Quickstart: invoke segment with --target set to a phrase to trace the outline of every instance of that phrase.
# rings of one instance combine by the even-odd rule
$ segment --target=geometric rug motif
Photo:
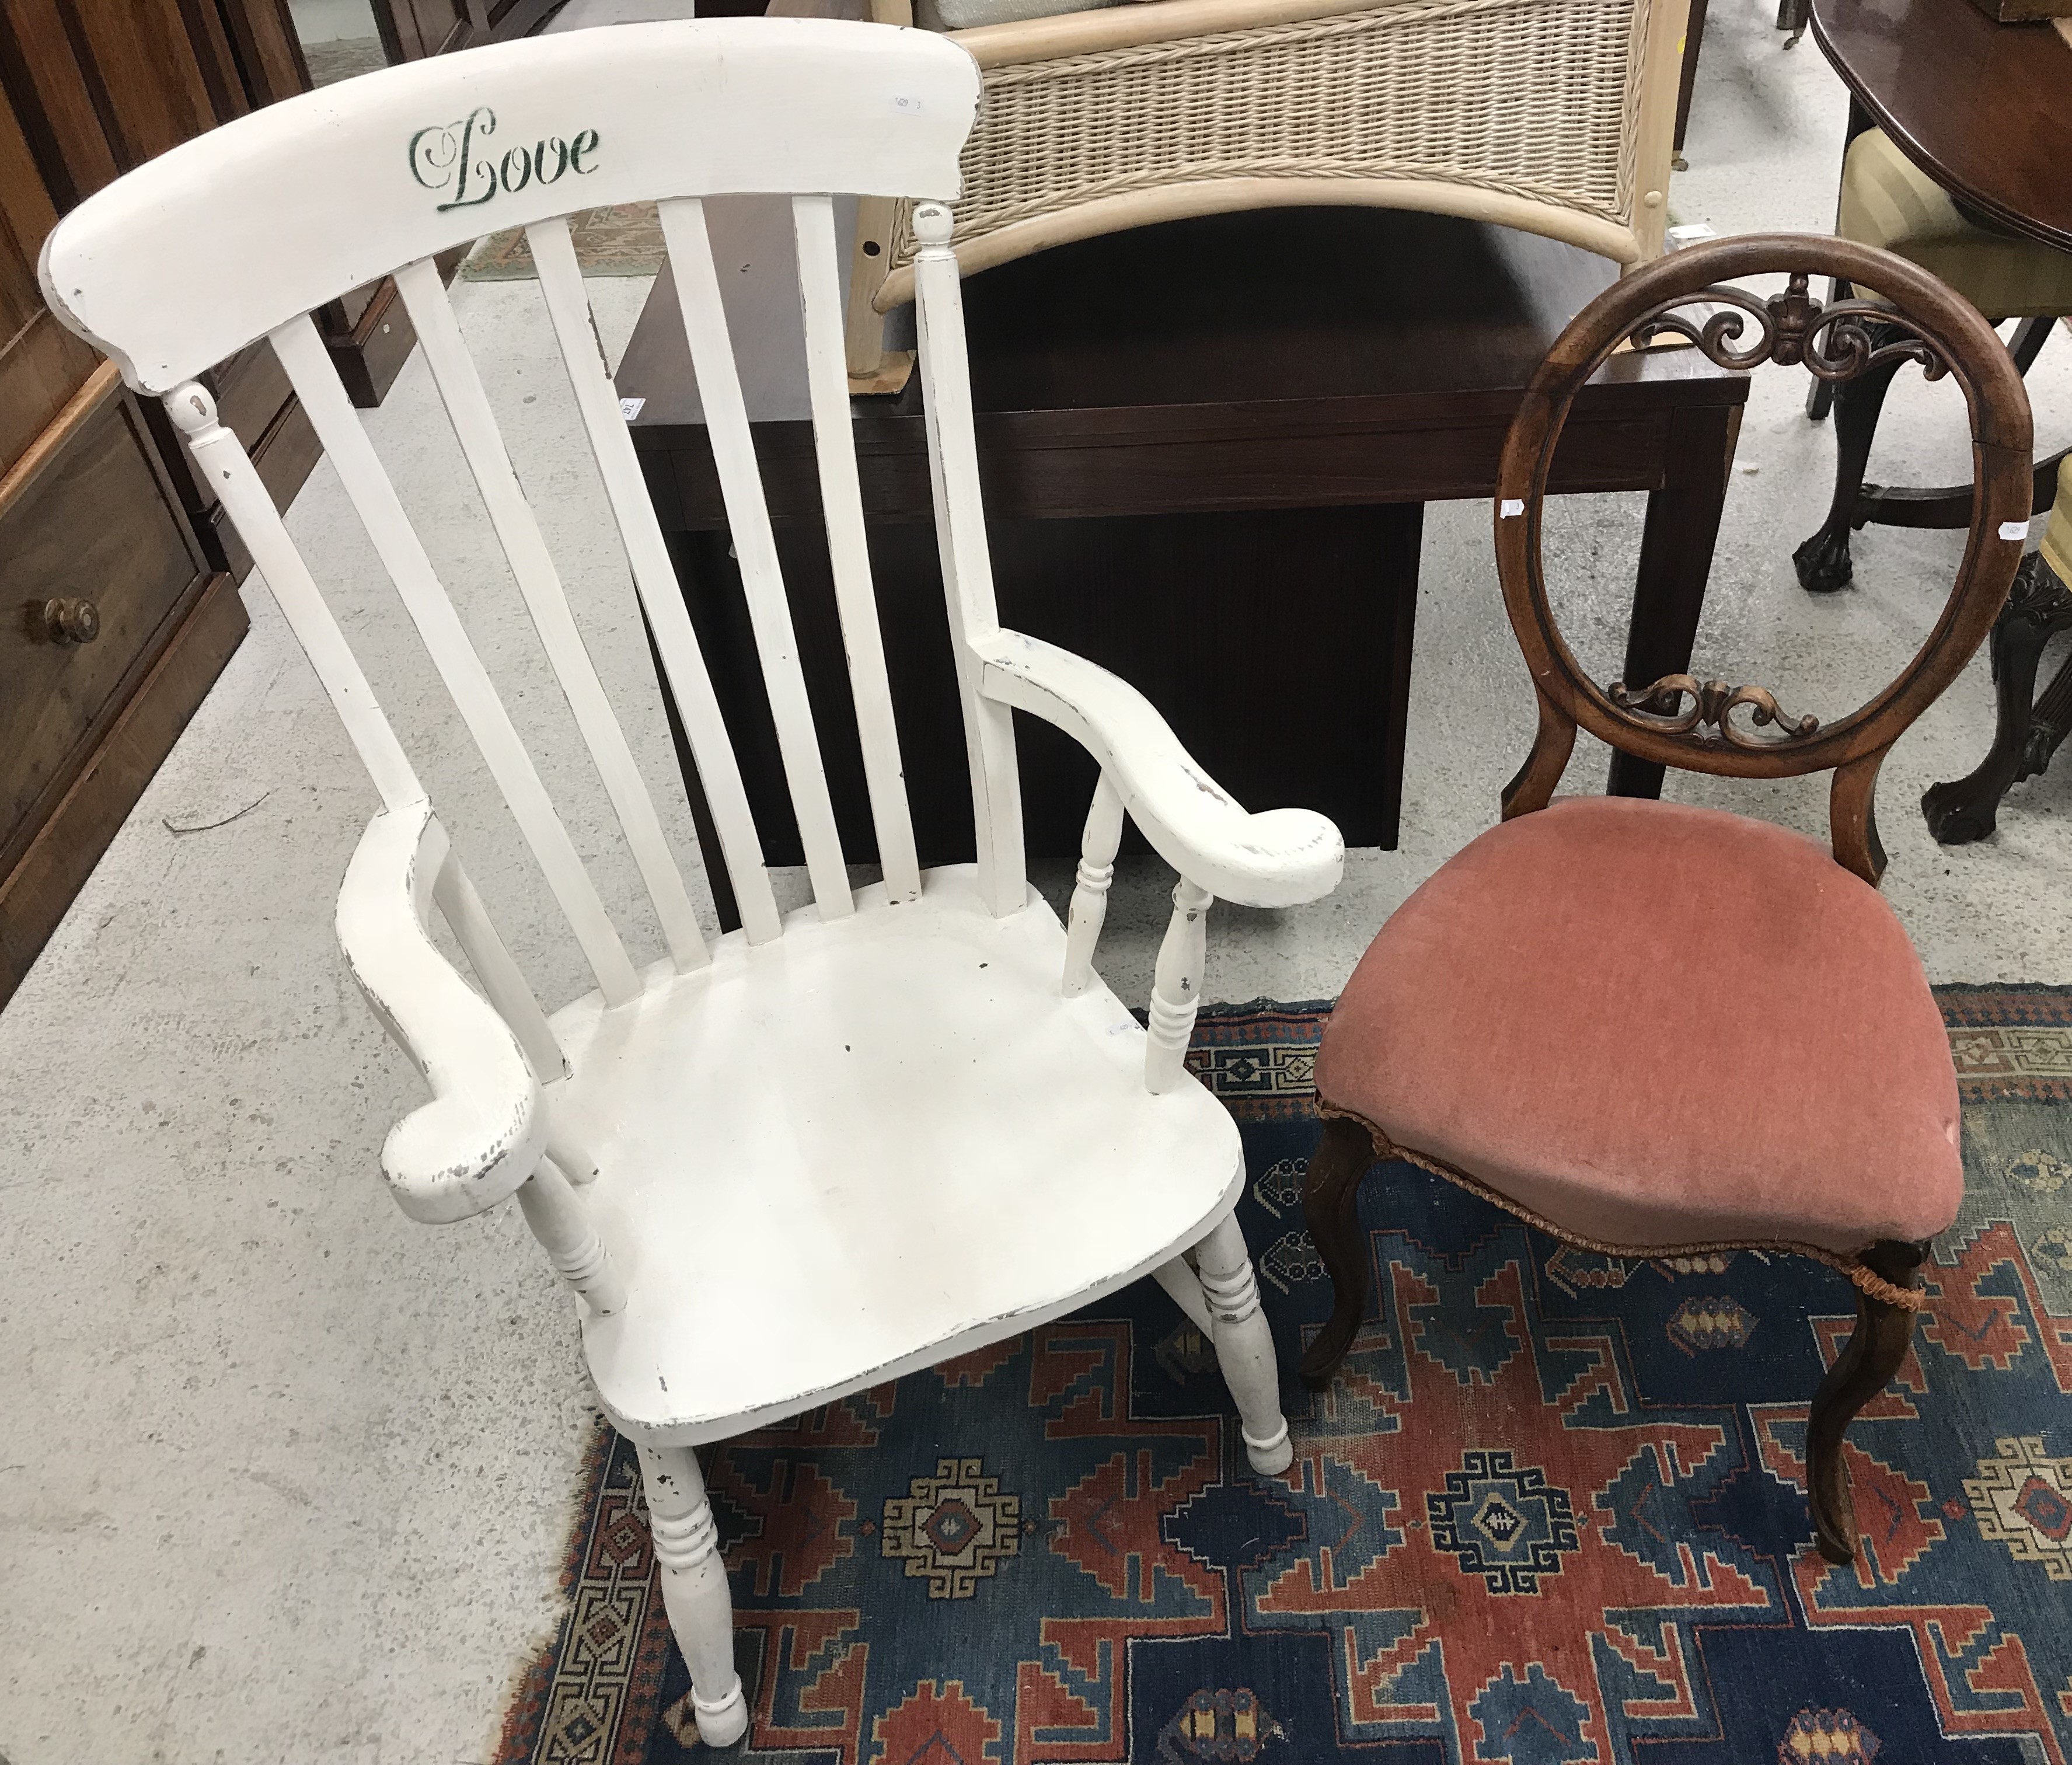
[[[1374,1287],[1370,1313],[1329,1392],[1283,1380],[1296,1457],[1281,1478],[1252,1475],[1208,1345],[1149,1282],[1026,1335],[711,1450],[706,1471],[732,1587],[750,1730],[737,1756],[753,1765],[1300,1765],[1357,1759],[1385,1765],[2072,1765],[2072,990],[1988,986],[1938,989],[1960,1070],[1967,1193],[1924,1273],[1928,1303],[1899,1376],[1859,1417],[1847,1446],[1864,1545],[1857,1565],[1834,1568],[1813,1550],[1804,1490],[1807,1401],[1850,1331],[1853,1290],[1820,1265],[1759,1253],[1631,1261],[1567,1249],[1413,1166],[1380,1167],[1361,1192]],[[584,1476],[557,1638],[528,1669],[506,1722],[500,1765],[676,1765],[702,1755],[689,1719],[689,1681],[663,1615],[633,1452],[600,1422]],[[1309,1079],[1325,1007],[1258,1005],[1202,1014],[1190,1063],[1240,1121],[1251,1179],[1240,1210],[1285,1375],[1329,1311],[1329,1284],[1301,1227],[1300,1183],[1318,1133]]]

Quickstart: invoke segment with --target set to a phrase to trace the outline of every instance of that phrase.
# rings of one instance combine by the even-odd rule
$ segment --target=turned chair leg
[[[1846,1429],[1866,1402],[1887,1385],[1904,1359],[1913,1335],[1915,1312],[1858,1290],[1858,1323],[1819,1389],[1810,1413],[1807,1440],[1808,1487],[1819,1549],[1829,1561],[1840,1565],[1853,1561],[1857,1535],[1851,1488],[1842,1450]],[[1927,1245],[1885,1240],[1870,1246],[1862,1258],[1873,1271],[1897,1287],[1913,1288],[1927,1250]]]
[[[743,1689],[735,1668],[730,1596],[713,1516],[693,1450],[687,1447],[656,1448],[643,1444],[638,1447],[656,1556],[663,1569],[663,1597],[671,1628],[690,1671],[695,1720],[700,1738],[709,1747],[726,1747],[742,1736],[748,1722]]]
[[[1852,576],[1849,538],[1881,408],[1891,382],[1902,363],[1895,359],[1874,366],[1834,388],[1833,417],[1836,442],[1836,482],[1831,508],[1823,525],[1796,549],[1792,559],[1801,586],[1809,592],[1827,594],[1847,586]],[[1866,324],[1873,349],[1898,335],[1890,326]]]
[[[1252,1260],[1234,1216],[1227,1216],[1196,1247],[1196,1270],[1211,1314],[1213,1344],[1222,1372],[1239,1409],[1241,1433],[1252,1467],[1260,1474],[1274,1475],[1286,1470],[1293,1458],[1288,1426],[1281,1409],[1276,1367],[1270,1327],[1261,1310]]]
[[[1334,1307],[1330,1319],[1304,1352],[1300,1376],[1314,1389],[1325,1387],[1349,1347],[1363,1317],[1367,1295],[1368,1249],[1358,1228],[1357,1201],[1360,1181],[1379,1154],[1372,1135],[1362,1124],[1343,1117],[1327,1119],[1318,1145],[1310,1158],[1305,1182],[1304,1203],[1309,1232],[1333,1283]]]
[[[1961,780],[1932,784],[1923,795],[1921,806],[1933,837],[1942,844],[1962,844],[1982,840],[1996,830],[1997,807],[2007,790],[2017,780],[2040,770],[2049,753],[2039,756],[2032,751],[2035,721],[2035,681],[2044,648],[2054,632],[2072,627],[2072,595],[2045,564],[2040,552],[2025,557],[1991,634],[1989,651],[1996,690],[1996,725],[1992,744],[1976,769]]]

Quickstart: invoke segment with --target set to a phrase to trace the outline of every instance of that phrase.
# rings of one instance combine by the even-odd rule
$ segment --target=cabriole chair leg
[[[1305,1212],[1309,1233],[1333,1284],[1334,1306],[1331,1318],[1305,1351],[1301,1364],[1301,1379],[1314,1390],[1326,1387],[1358,1330],[1367,1298],[1368,1252],[1358,1228],[1357,1203],[1360,1182],[1379,1154],[1371,1134],[1359,1122],[1341,1117],[1329,1119],[1308,1166],[1304,1192]]]
[[[1885,1388],[1897,1370],[1911,1342],[1916,1314],[1858,1290],[1858,1323],[1819,1389],[1811,1405],[1807,1435],[1808,1483],[1818,1547],[1827,1561],[1840,1565],[1853,1561],[1857,1536],[1851,1488],[1841,1448],[1850,1421],[1870,1398]],[[1912,1288],[1927,1252],[1927,1245],[1881,1240],[1865,1252],[1862,1261],[1880,1276],[1897,1286]]]
[[[670,1626],[690,1672],[695,1720],[700,1738],[709,1747],[725,1747],[740,1738],[748,1725],[745,1696],[734,1664],[730,1597],[710,1507],[693,1451],[690,1447],[657,1448],[642,1444],[638,1449],[657,1558],[663,1568],[663,1595]]]
[[[1882,406],[1889,388],[1901,363],[1896,359],[1868,369],[1835,389],[1833,409],[1836,445],[1836,480],[1830,511],[1823,526],[1794,550],[1792,561],[1802,587],[1811,593],[1835,592],[1849,585],[1852,574],[1849,536],[1856,525],[1855,513]],[[1873,350],[1893,341],[1898,334],[1892,327],[1871,323],[1865,325]]]
[[[1222,1372],[1240,1412],[1241,1432],[1249,1460],[1255,1471],[1270,1475],[1285,1471],[1293,1458],[1288,1427],[1280,1406],[1277,1372],[1270,1328],[1260,1307],[1252,1261],[1235,1216],[1227,1216],[1198,1245],[1195,1265],[1213,1321],[1213,1343]]]

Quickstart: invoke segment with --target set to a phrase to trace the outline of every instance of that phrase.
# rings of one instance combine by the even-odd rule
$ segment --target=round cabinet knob
[[[43,606],[43,622],[51,640],[63,644],[83,644],[93,641],[99,635],[101,626],[100,615],[93,603],[83,599],[68,597],[47,599]]]

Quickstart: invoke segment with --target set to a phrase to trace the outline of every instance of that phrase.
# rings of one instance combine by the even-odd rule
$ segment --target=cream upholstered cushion
[[[1698,806],[1622,798],[1566,800],[1487,831],[1450,859],[1387,920],[1338,1001],[1315,1060],[1317,1096],[1571,1234],[1595,1244],[1659,1251],[1719,1241],[1802,1244],[1849,1256],[1878,1239],[1926,1240],[1952,1224],[1963,1193],[1957,1082],[1947,1032],[1918,957],[1891,907],[1819,845],[1775,825]]]
[[[1855,138],[1845,156],[1836,228],[1841,237],[1891,250],[1948,282],[1989,318],[2072,314],[2072,253],[1981,227],[1963,216],[1948,193],[1903,154],[1881,129],[1873,128]]]
[[[2068,457],[2060,465],[2054,504],[2041,546],[2045,561],[2064,582],[2072,583],[2072,457]]]

